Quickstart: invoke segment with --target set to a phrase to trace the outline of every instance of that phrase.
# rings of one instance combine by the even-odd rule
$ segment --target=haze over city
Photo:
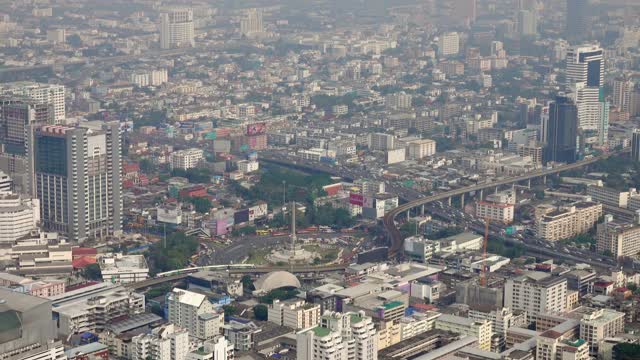
[[[640,0],[0,0],[0,360],[640,360]]]

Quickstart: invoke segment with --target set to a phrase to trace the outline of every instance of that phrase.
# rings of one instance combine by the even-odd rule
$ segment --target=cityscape
[[[0,0],[0,360],[640,360],[640,0]]]

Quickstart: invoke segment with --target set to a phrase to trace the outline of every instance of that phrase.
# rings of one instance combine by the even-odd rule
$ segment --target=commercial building
[[[189,351],[189,332],[172,324],[168,324],[153,329],[150,334],[140,334],[133,337],[131,343],[131,360],[185,360]]]
[[[59,295],[65,292],[66,284],[64,281],[58,280],[35,280],[7,273],[0,273],[0,286],[10,289],[16,292],[39,297],[46,298],[53,296]]]
[[[504,289],[504,306],[514,310],[526,311],[529,319],[535,319],[538,314],[549,313],[559,313],[565,311],[567,306],[567,280],[562,277],[552,276],[548,273],[536,272],[529,272],[519,277],[507,279]]]
[[[598,130],[602,118],[599,110],[601,98],[601,92],[604,85],[604,50],[598,46],[592,45],[587,46],[578,46],[572,47],[567,51],[566,64],[566,74],[567,86],[571,89],[578,111],[578,127],[587,130]]]
[[[149,268],[146,260],[143,255],[124,255],[119,253],[109,256],[104,256],[100,257],[99,264],[103,280],[112,283],[123,284],[143,281],[148,278]]]
[[[631,80],[624,78],[616,78],[613,83],[613,98],[612,105],[618,109],[621,112],[629,113],[631,109],[631,94],[634,89],[634,84]]]
[[[640,129],[634,129],[632,136],[631,148],[632,152],[631,153],[631,157],[633,161],[640,162]]]
[[[321,317],[319,326],[299,332],[296,337],[297,349],[297,360],[318,360],[330,358],[336,360],[378,360],[378,338],[374,324],[371,317],[365,316],[363,312],[355,313],[348,313],[326,312]]]
[[[216,311],[213,303],[205,295],[177,288],[167,295],[168,321],[174,324],[189,331],[190,335],[203,340],[211,339],[220,334],[224,321],[223,322],[224,315]]]
[[[412,95],[406,93],[404,91],[396,93],[387,95],[385,98],[385,106],[391,109],[397,109],[399,110],[412,108]]]
[[[28,142],[28,156],[32,164],[33,193],[40,201],[40,216],[44,228],[49,231],[58,232],[67,236],[73,241],[82,242],[91,238],[103,238],[110,235],[117,235],[122,231],[123,215],[121,141],[119,122],[107,122],[85,122],[82,127],[42,126],[34,129]]]
[[[590,30],[589,19],[590,15],[588,10],[589,2],[591,0],[566,0],[566,23],[565,34],[567,39],[578,42],[589,37]]]
[[[435,322],[441,314],[437,312],[428,311],[423,313],[415,313],[410,316],[401,317],[399,324],[400,324],[400,340],[402,341],[435,329]]]
[[[567,206],[547,213],[538,218],[536,226],[537,230],[537,235],[541,238],[548,241],[556,241],[570,238],[576,235],[589,231],[597,222],[603,212],[602,204],[593,202],[578,202],[571,206]]]
[[[51,302],[45,299],[0,288],[0,298],[2,302],[0,309],[2,329],[2,335],[0,339],[0,352],[3,360],[61,360],[66,359],[62,343],[54,341],[56,337],[54,325],[51,316],[52,307]]]
[[[473,320],[480,321],[489,320],[492,325],[492,333],[506,338],[507,330],[512,327],[522,327],[527,325],[526,312],[522,312],[514,313],[510,308],[501,308],[474,304],[470,306],[468,317]]]
[[[580,320],[580,338],[586,340],[589,345],[589,351],[591,355],[597,356],[599,344],[607,338],[610,338],[624,332],[625,320],[625,314],[616,310],[606,309],[590,309],[585,312]]]
[[[438,53],[441,57],[445,57],[459,54],[460,45],[460,41],[459,36],[457,32],[447,32],[449,33],[444,33],[439,36],[438,49]]]
[[[171,153],[170,158],[170,166],[172,170],[177,169],[186,170],[197,167],[197,166],[204,158],[204,150],[196,148],[192,148],[190,149],[181,150]]]
[[[368,146],[370,150],[375,150],[384,151],[394,149],[396,148],[395,141],[396,139],[394,135],[381,133],[373,133],[369,135]]]
[[[36,229],[40,221],[40,216],[39,201],[36,199],[29,199],[13,193],[4,193],[0,192],[0,244],[13,244],[19,239],[28,235]]]
[[[597,225],[597,237],[596,248],[599,253],[609,253],[616,258],[623,256],[627,256],[631,257],[640,253],[640,226],[630,223],[614,221],[610,215],[606,215],[604,223]]]
[[[576,151],[577,141],[576,141],[578,126],[578,111],[576,105],[572,101],[565,97],[557,97],[556,100],[549,105],[549,116],[545,128],[546,132],[545,141],[546,139],[544,158],[545,163],[549,162],[572,163],[576,162]]]
[[[4,147],[4,151],[10,154],[17,155],[25,155],[26,151],[27,135],[30,130],[30,126],[35,126],[51,124],[55,123],[54,103],[44,102],[25,96],[19,96],[3,96],[0,100],[0,141]]]
[[[85,332],[101,332],[109,322],[120,317],[142,313],[145,309],[145,300],[144,295],[128,290],[121,286],[107,283],[99,283],[58,295],[49,297],[53,306],[53,316],[57,328],[58,336],[64,337]]]
[[[39,104],[50,104],[53,108],[53,124],[64,124],[66,117],[65,92],[65,87],[62,85],[38,83],[24,81],[26,82],[21,82],[7,83],[0,85],[0,95],[11,96],[13,97],[18,96],[26,97],[36,101]],[[43,111],[42,107],[37,111]],[[47,115],[48,120],[50,115]]]
[[[537,14],[535,10],[520,10],[518,13],[518,34],[525,36],[535,36],[537,33]]]
[[[404,241],[404,253],[408,258],[424,263],[428,262],[436,253],[440,252],[440,242],[428,240],[421,236],[409,236]]]
[[[268,321],[272,322],[278,325],[296,329],[301,329],[313,327],[318,324],[320,316],[320,304],[308,304],[303,300],[283,300],[283,301],[275,299],[268,309]]]
[[[186,360],[230,360],[234,359],[234,350],[233,346],[224,336],[220,335],[211,340],[206,340],[200,348],[187,354]]]
[[[192,9],[171,9],[160,14],[160,47],[163,49],[168,49],[182,47],[191,47],[195,46],[194,33],[194,21]]]
[[[262,329],[252,322],[240,322],[232,319],[231,321],[224,325],[224,336],[231,343],[235,350],[240,351],[248,351],[254,347],[256,334],[260,333]]]
[[[448,314],[444,314],[436,319],[435,328],[441,330],[448,331],[468,336],[475,336],[478,340],[478,347],[483,350],[487,351],[491,351],[492,323],[488,320],[475,320]]]

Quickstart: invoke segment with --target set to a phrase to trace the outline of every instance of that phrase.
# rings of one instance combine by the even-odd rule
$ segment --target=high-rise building
[[[82,242],[90,238],[102,238],[106,236],[120,233],[122,229],[123,213],[122,182],[121,139],[119,122],[106,122],[85,122],[81,127],[70,127],[47,125],[33,128],[27,143],[32,192],[41,203],[40,218],[45,229],[61,233],[69,237],[72,241]]]
[[[520,10],[518,13],[518,34],[525,36],[532,36],[537,34],[537,15],[535,11],[527,10]]]
[[[457,32],[447,32],[449,33],[444,33],[440,35],[438,45],[438,52],[441,57],[445,57],[459,54],[460,46],[460,41],[459,36]]]
[[[613,87],[613,100],[612,105],[616,107],[619,111],[624,112],[630,112],[631,104],[631,94],[634,90],[634,86],[633,82],[628,79],[624,78],[618,78],[614,80]]]
[[[3,360],[61,360],[67,358],[64,353],[64,348],[61,342],[54,342],[56,336],[52,319],[52,306],[49,300],[6,289],[0,288],[0,309],[2,329],[0,339],[0,352]]]
[[[640,252],[640,226],[630,223],[614,221],[610,216],[605,216],[605,222],[597,226],[597,239],[596,248],[599,253],[608,252],[616,258],[623,256],[634,256]]]
[[[0,193],[0,243],[7,244],[14,244],[19,239],[29,234],[33,231],[37,229],[40,217],[38,201],[33,199],[24,198],[16,194],[10,193]]]
[[[201,340],[211,339],[220,334],[224,322],[223,318],[223,314],[216,311],[213,305],[206,296],[202,294],[176,288],[167,296],[168,312],[168,321],[187,330],[191,335]]]
[[[555,162],[572,163],[576,162],[578,113],[576,105],[568,98],[558,96],[555,102],[550,103],[549,107],[548,118],[546,122],[546,134],[545,138],[546,142],[544,158],[545,163],[551,161]]]
[[[590,309],[584,312],[583,316],[580,320],[580,338],[586,340],[589,345],[589,351],[592,356],[596,357],[598,353],[598,348],[601,342],[608,338],[613,337],[624,332],[625,324],[625,313],[620,312],[610,309]]]
[[[181,329],[173,324],[168,324],[153,329],[150,334],[141,334],[134,336],[131,340],[131,355],[132,360],[185,360],[190,349],[189,338],[189,333],[186,329]]]
[[[297,335],[297,360],[319,360],[329,358],[335,360],[378,360],[378,338],[375,326],[371,317],[365,316],[364,312],[337,313],[327,311],[321,317],[319,326],[301,331]]]
[[[514,310],[526,311],[529,319],[534,319],[538,314],[547,313],[559,313],[565,311],[567,307],[567,282],[566,278],[554,276],[547,273],[537,272],[528,272],[521,276],[507,279],[504,290],[504,306]]]
[[[580,41],[586,39],[589,33],[589,0],[566,0],[566,26],[565,33],[568,39],[574,41]]]
[[[631,142],[632,151],[631,156],[633,161],[640,161],[640,129],[634,129],[632,136],[632,144]]]
[[[4,147],[4,152],[16,155],[25,155],[26,151],[26,144],[27,136],[30,126],[34,126],[50,124],[54,124],[55,120],[54,108],[52,103],[42,102],[27,97],[19,96],[7,96],[0,99],[0,140]]]
[[[603,49],[595,45],[571,47],[567,52],[566,63],[566,76],[567,86],[575,102],[578,109],[578,127],[585,130],[598,130],[601,121],[600,104],[602,100],[602,95],[604,83],[604,53]]]
[[[34,82],[15,82],[0,85],[0,95],[15,96],[21,96],[30,98],[40,104],[51,104],[53,107],[53,122],[56,124],[63,124],[66,117],[65,96],[65,87],[62,85],[36,83]]]
[[[268,312],[268,320],[278,325],[296,329],[302,329],[311,327],[317,325],[320,317],[320,304],[306,304],[305,300],[297,299],[280,301],[276,299],[269,307]]]
[[[241,19],[240,26],[240,30],[241,34],[247,36],[264,32],[263,17],[262,10],[254,8],[246,11],[245,18]]]
[[[610,103],[607,101],[600,101],[599,104],[600,120],[598,126],[598,145],[604,146],[608,144],[609,125],[609,121]]]
[[[160,47],[163,49],[169,49],[173,48],[195,46],[194,33],[195,35],[193,13],[192,9],[181,8],[177,9],[172,9],[160,14]]]
[[[477,0],[450,0],[452,8],[452,17],[460,23],[466,25],[470,25],[476,21],[477,11]]]

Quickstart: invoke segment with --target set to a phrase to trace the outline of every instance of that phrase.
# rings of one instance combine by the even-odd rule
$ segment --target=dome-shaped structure
[[[285,271],[275,271],[264,275],[257,280],[254,284],[256,291],[264,292],[268,292],[275,289],[286,287],[293,287],[298,288],[301,286],[300,282],[297,277],[289,272]]]

